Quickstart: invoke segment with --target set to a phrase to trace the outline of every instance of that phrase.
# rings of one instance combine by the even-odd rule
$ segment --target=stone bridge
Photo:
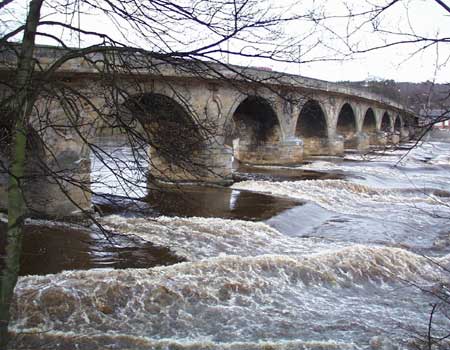
[[[78,114],[91,121],[89,129],[85,127],[81,133],[65,128],[52,127],[39,133],[46,146],[44,152],[52,169],[67,171],[84,182],[84,187],[69,185],[70,181],[43,186],[30,182],[30,191],[33,204],[40,198],[41,203],[33,206],[39,211],[51,215],[68,215],[79,207],[85,209],[91,207],[89,189],[90,161],[86,141],[93,140],[98,128],[104,127],[107,121],[98,122],[98,111],[106,111],[119,103],[123,108],[122,121],[137,120],[150,136],[151,175],[163,181],[190,182],[196,181],[222,184],[231,182],[233,158],[244,163],[263,165],[285,165],[301,163],[305,157],[316,155],[342,155],[346,149],[366,151],[373,147],[395,144],[412,137],[418,122],[416,116],[403,105],[376,94],[325,81],[261,69],[206,63],[179,62],[155,64],[155,68],[138,68],[113,77],[119,82],[120,92],[113,100],[105,87],[104,54],[96,53],[85,59],[72,59],[59,68],[56,74],[57,79],[66,86],[83,91],[90,96],[89,103],[80,102],[77,108]],[[65,125],[68,117],[66,108],[56,101],[48,101],[43,96],[37,109],[46,109],[54,125]],[[164,152],[163,142],[171,144],[182,153],[184,149],[191,154],[191,161],[200,166],[191,171]],[[42,47],[35,51],[41,65],[51,64],[61,54],[59,49]],[[0,80],[10,80],[11,68],[3,62],[0,66]],[[6,207],[5,179],[0,179],[0,206]],[[196,138],[195,133],[203,134],[201,145],[193,146]],[[64,191],[71,195],[72,201],[65,199]]]

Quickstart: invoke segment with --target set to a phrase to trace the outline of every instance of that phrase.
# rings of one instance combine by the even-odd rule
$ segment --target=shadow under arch
[[[321,155],[328,154],[328,140],[327,123],[324,111],[317,100],[310,99],[303,105],[298,118],[295,132],[296,136],[302,139],[304,143],[304,153],[306,156],[311,155]]]
[[[19,180],[27,213],[33,217],[59,217],[61,212],[72,211],[78,209],[71,202],[66,200],[67,194],[60,191],[64,187],[66,193],[70,193],[70,183],[74,177],[73,172],[85,166],[84,162],[73,162],[73,157],[68,160],[59,154],[55,154],[47,145],[38,130],[30,124],[25,127],[26,133],[25,162],[24,175]],[[4,111],[4,117],[0,122],[0,208],[8,208],[9,166],[11,166],[12,159],[16,157],[13,142],[14,117],[10,117],[10,112]]]
[[[356,119],[355,114],[353,109],[349,103],[344,103],[340,110],[337,121],[337,133],[344,137],[344,148],[357,148],[357,141],[355,137],[356,135]]]
[[[377,134],[376,119],[375,114],[372,108],[369,107],[366,112],[364,116],[363,124],[362,128],[363,132],[367,134],[369,137],[369,143],[373,145],[377,143]]]
[[[396,118],[395,117],[394,126],[394,131],[395,133],[399,133],[401,132],[402,124],[401,118],[398,114]]]
[[[392,132],[392,128],[390,115],[386,112],[384,112],[382,118],[380,128],[381,131],[386,133],[390,133]]]
[[[158,93],[144,93],[137,96],[134,96],[124,102],[124,106],[131,112],[131,122],[138,121],[142,126],[144,134],[150,146],[157,150],[160,157],[177,164],[188,159],[190,155],[204,146],[205,139],[204,135],[200,132],[200,127],[182,105],[174,99],[165,95]]]
[[[274,163],[276,159],[271,156],[274,146],[281,140],[281,130],[279,121],[277,115],[269,101],[260,96],[254,95],[245,98],[236,108],[232,115],[231,126],[225,136],[224,144],[233,148],[233,154],[234,158],[244,163],[257,164],[261,164]]]
[[[214,137],[214,127],[208,123],[199,123],[192,109],[193,107],[172,97],[159,93],[150,92],[133,96],[124,102],[124,106],[129,112],[129,118],[137,121],[142,125],[143,133],[143,138],[149,146],[149,182],[153,180],[173,183],[192,182],[212,182],[219,183],[228,181],[229,173],[228,166],[223,158],[231,158],[228,153],[215,150],[213,145]]]

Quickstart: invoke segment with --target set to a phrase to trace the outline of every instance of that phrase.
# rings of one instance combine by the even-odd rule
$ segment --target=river
[[[240,180],[227,189],[193,187],[183,193],[149,194],[144,191],[145,183],[141,178],[133,193],[145,201],[122,201],[120,205],[109,205],[107,197],[96,197],[97,208],[104,214],[99,219],[106,229],[119,235],[113,246],[103,239],[95,227],[84,228],[40,221],[29,222],[27,235],[49,235],[50,231],[62,241],[55,247],[35,247],[50,239],[33,239],[17,286],[11,329],[15,335],[12,347],[51,349],[385,349],[418,349],[427,333],[431,310],[434,304],[442,301],[433,314],[431,336],[442,337],[450,332],[448,313],[450,250],[450,142],[429,140],[408,151],[407,147],[363,155],[350,153],[343,157],[318,157],[296,167],[242,167],[238,169]],[[108,178],[108,170],[93,156],[93,178],[103,179],[96,189],[105,192],[117,180]],[[123,161],[132,156],[130,149],[109,139],[102,139],[101,144]],[[43,262],[42,255],[33,253],[33,249],[55,252],[49,262]],[[64,257],[70,249],[78,251],[69,259]],[[123,194],[119,186],[111,192],[115,195]],[[443,350],[450,347],[445,341],[440,343]],[[126,176],[134,176],[132,168]]]

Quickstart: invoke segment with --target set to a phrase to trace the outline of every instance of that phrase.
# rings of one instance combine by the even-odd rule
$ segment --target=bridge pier
[[[377,132],[375,131],[371,132],[365,134],[369,137],[369,145],[372,146],[377,146],[379,143],[379,137]]]
[[[363,132],[359,133],[355,136],[356,140],[356,148],[357,150],[362,152],[366,151],[370,149],[370,136],[367,134]]]
[[[390,140],[392,144],[396,145],[400,143],[400,134],[398,133],[393,133],[391,136],[391,140]]]
[[[335,135],[334,137],[330,137],[328,141],[328,154],[326,155],[335,156],[340,156],[344,154],[344,137],[341,135]]]
[[[402,128],[400,132],[400,141],[403,142],[408,141],[410,137],[410,134],[408,129],[404,128]]]
[[[177,165],[172,162],[161,157],[155,149],[150,148],[150,176],[157,181],[161,183],[172,183],[176,184],[183,183],[205,183],[221,185],[227,185],[232,183],[232,158],[233,152],[231,148],[226,146],[214,145],[196,152],[187,161]]]
[[[59,219],[80,216],[82,212],[91,210],[90,173],[90,161],[88,152],[80,150],[80,143],[72,142],[64,142],[56,144],[46,143],[47,150],[39,150],[38,154],[33,150],[28,150],[28,157],[25,177],[22,182],[24,199],[26,204],[27,212],[32,216],[54,218]],[[0,209],[7,210],[8,206],[8,177],[6,173],[0,173]],[[0,160],[7,166],[8,162],[3,154]]]
[[[358,134],[342,135],[341,135],[344,141],[344,149],[352,150],[365,151],[370,148],[369,138],[366,134],[362,133],[356,133]]]
[[[305,138],[303,139],[304,145],[304,153],[305,157],[309,156],[313,156],[328,155],[330,152],[330,143],[328,138],[324,137],[311,137],[309,138]]]
[[[386,146],[389,142],[389,137],[388,133],[381,131],[377,133],[377,144],[380,146]]]
[[[304,139],[304,157],[313,156],[340,156],[344,154],[344,139],[342,135],[338,135],[333,138],[308,138]]]
[[[291,139],[275,143],[271,143],[257,144],[247,143],[237,140],[234,143],[234,157],[241,162],[244,163],[256,165],[285,165],[302,163],[303,157],[303,141],[296,138]]]
[[[351,150],[358,149],[359,140],[358,135],[354,134],[347,135],[343,134],[344,144],[344,149],[347,150]]]

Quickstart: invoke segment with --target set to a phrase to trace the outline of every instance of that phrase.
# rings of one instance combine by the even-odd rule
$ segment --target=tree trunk
[[[22,191],[22,182],[25,172],[27,133],[28,124],[35,98],[35,93],[32,88],[32,77],[34,65],[33,58],[36,31],[40,16],[43,0],[32,0],[30,4],[17,68],[15,96],[12,108],[15,118],[14,126],[12,131],[11,160],[8,193],[8,223],[6,252],[4,258],[4,267],[0,277],[0,349],[5,349],[8,342],[8,325],[10,317],[10,306],[20,267],[20,259],[22,247],[23,225],[26,212],[25,200]]]

